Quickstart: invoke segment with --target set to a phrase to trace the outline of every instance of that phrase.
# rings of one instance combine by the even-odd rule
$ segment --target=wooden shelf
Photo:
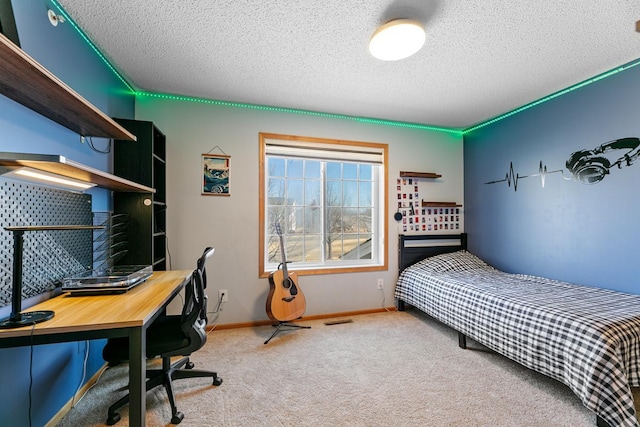
[[[136,137],[91,104],[45,68],[29,56],[6,37],[0,33],[0,93],[14,100],[36,112],[83,136],[93,136],[135,141]]]
[[[440,178],[442,175],[434,173],[426,172],[415,172],[401,171],[400,173],[400,177],[424,178],[433,179]]]
[[[423,199],[422,203],[422,207],[462,207],[462,205],[455,202],[442,202],[424,201]]]
[[[4,170],[15,169],[22,167],[26,167],[41,171],[55,174],[87,182],[92,182],[100,187],[110,189],[116,191],[154,193],[155,189],[90,167],[73,161],[68,159],[63,156],[44,154],[0,152],[0,173]]]

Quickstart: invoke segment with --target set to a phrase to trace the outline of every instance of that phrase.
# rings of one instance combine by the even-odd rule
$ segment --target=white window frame
[[[325,161],[366,163],[379,164],[380,168],[374,168],[373,184],[376,195],[373,200],[372,219],[374,230],[372,230],[371,259],[340,261],[322,259],[319,263],[294,262],[288,265],[300,275],[388,270],[387,232],[388,228],[388,179],[387,162],[388,148],[387,144],[339,140],[264,133],[259,133],[259,175],[260,180],[259,221],[259,277],[266,277],[277,268],[278,263],[268,262],[268,242],[270,226],[266,209],[268,201],[267,192],[267,156],[290,158],[298,158]],[[323,210],[325,205],[324,199],[321,204]]]

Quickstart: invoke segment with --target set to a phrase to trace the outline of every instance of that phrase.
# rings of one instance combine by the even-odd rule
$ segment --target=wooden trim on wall
[[[322,268],[303,270],[295,270],[298,275],[336,274],[377,271],[388,271],[389,247],[388,213],[389,201],[389,181],[388,144],[367,142],[320,138],[266,133],[259,132],[259,222],[258,243],[259,247],[258,278],[268,278],[271,272],[265,270],[264,255],[264,240],[266,232],[264,228],[265,213],[265,171],[266,139],[276,139],[306,142],[315,142],[339,145],[346,145],[381,148],[383,159],[382,181],[384,186],[383,203],[383,217],[382,237],[384,241],[384,250],[382,254],[382,265],[376,265],[354,266],[342,268]]]
[[[259,230],[258,237],[259,254],[258,273],[258,277],[269,277],[269,273],[265,273],[264,256],[264,244],[265,232],[264,228],[265,214],[265,154],[266,147],[264,141],[267,134],[261,133],[259,135],[259,202],[259,222],[258,226]]]
[[[305,316],[290,323],[296,322],[316,320],[361,315],[388,312],[393,312],[397,311],[396,307],[386,307],[384,308],[380,308],[364,310],[352,311]],[[209,325],[207,327],[207,332],[211,332],[211,330],[220,330],[271,325],[275,322],[271,320],[260,320],[262,321],[247,322],[231,323],[213,326]]]

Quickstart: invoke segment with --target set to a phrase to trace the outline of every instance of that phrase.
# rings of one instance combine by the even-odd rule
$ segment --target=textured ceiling
[[[635,32],[635,24],[640,18],[640,0],[489,0],[479,1],[457,0],[151,0],[106,1],[102,0],[58,0],[66,11],[129,82],[140,90],[228,101],[375,118],[462,129],[507,112],[640,58],[640,33]],[[396,17],[415,18],[424,23],[428,34],[424,48],[415,56],[396,62],[378,61],[368,53],[368,40],[378,25]]]

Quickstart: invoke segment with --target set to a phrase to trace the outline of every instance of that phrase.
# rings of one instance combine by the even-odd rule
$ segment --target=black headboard
[[[428,257],[440,254],[454,252],[463,249],[467,249],[467,236],[465,232],[460,234],[436,235],[399,235],[398,252],[399,256],[398,260],[399,270],[401,272],[407,267]]]

